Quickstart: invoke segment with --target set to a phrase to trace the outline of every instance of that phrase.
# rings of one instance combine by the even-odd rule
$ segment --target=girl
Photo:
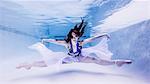
[[[125,64],[130,64],[132,63],[131,60],[111,60],[112,53],[108,50],[108,47],[107,42],[109,38],[110,37],[106,34],[100,35],[86,39],[82,41],[79,41],[79,38],[83,35],[83,31],[86,25],[83,25],[84,21],[82,20],[81,24],[79,25],[80,26],[76,25],[73,30],[72,28],[71,30],[67,36],[66,40],[60,41],[53,39],[43,39],[41,43],[34,44],[34,45],[29,48],[35,49],[39,52],[40,52],[43,57],[43,60],[41,61],[37,61],[33,63],[29,64],[25,63],[26,64],[22,64],[17,67],[18,69],[23,68],[30,69],[32,67],[46,67],[52,64],[58,63],[58,62],[62,64],[66,64],[78,62],[79,63],[95,63],[101,65],[114,65],[121,66]],[[68,53],[60,52],[54,52],[45,47],[46,46],[42,44],[45,42],[49,42],[60,45],[65,46],[67,49]],[[101,39],[101,41],[95,46],[87,48],[83,48],[82,50],[82,46],[86,44],[95,40],[97,39],[97,40]]]

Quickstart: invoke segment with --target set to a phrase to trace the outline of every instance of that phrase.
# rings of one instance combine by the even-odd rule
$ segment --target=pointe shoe
[[[16,69],[18,69],[22,68],[22,66],[17,66]]]
[[[16,69],[20,69],[23,68],[26,63],[21,63],[23,64],[19,64],[16,68]]]
[[[116,60],[115,63],[118,67],[120,67],[125,64],[131,64],[133,62],[130,60]]]
[[[27,71],[28,70],[31,69],[31,65],[28,65],[24,67]]]
[[[21,64],[15,68],[18,69],[24,68],[28,70],[31,69],[31,65],[26,63],[23,63]]]

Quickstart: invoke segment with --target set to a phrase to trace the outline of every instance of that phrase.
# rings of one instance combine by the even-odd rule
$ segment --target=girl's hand
[[[107,34],[102,34],[104,35],[99,35],[92,38],[96,39],[102,37],[107,37],[107,39],[110,39],[110,36]]]
[[[107,39],[110,39],[110,36],[107,34],[103,35],[107,37]]]
[[[47,39],[42,39],[41,41],[43,44],[46,40]]]

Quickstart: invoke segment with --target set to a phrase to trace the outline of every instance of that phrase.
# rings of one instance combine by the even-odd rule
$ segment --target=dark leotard
[[[73,52],[73,46],[71,40],[70,42],[70,46],[69,50],[68,55],[72,56],[76,56],[74,57],[82,55],[81,54],[82,45],[81,47],[79,44],[79,42],[76,43],[77,51],[75,52]]]

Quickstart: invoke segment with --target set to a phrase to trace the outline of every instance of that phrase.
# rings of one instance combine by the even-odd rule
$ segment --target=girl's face
[[[76,33],[72,32],[72,36],[73,38],[77,38],[78,36]]]

